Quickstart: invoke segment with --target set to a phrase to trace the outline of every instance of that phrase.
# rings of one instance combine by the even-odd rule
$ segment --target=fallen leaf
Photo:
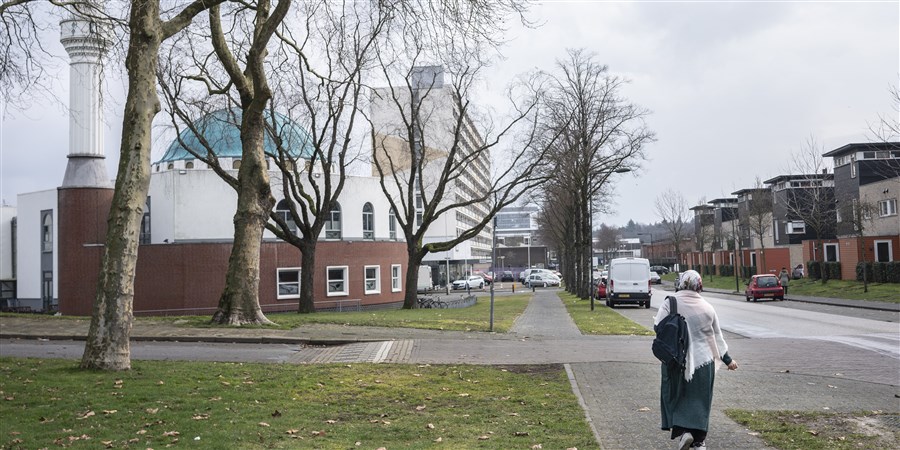
[[[324,421],[328,424],[333,424],[337,423],[337,421],[332,419],[331,419]]]
[[[209,414],[204,413],[202,414],[193,415],[192,418],[194,420],[205,420],[209,419]]]
[[[648,407],[642,407],[637,410],[637,411],[642,412],[648,412],[652,410]]]
[[[510,416],[519,416],[519,414],[514,412],[512,413],[507,414]]]
[[[158,412],[159,408],[147,408],[145,411],[150,414],[155,414]]]
[[[103,412],[105,415],[109,415],[117,413],[117,410],[103,410]]]
[[[114,381],[114,385],[121,385],[123,384],[123,380],[119,379],[117,379]]]
[[[479,436],[478,440],[489,440],[490,438],[490,436],[486,435],[481,435],[483,436]]]
[[[268,423],[264,422],[259,422],[258,425],[262,427],[269,427],[270,425]]]
[[[276,410],[270,415],[274,418],[275,417],[279,417],[283,414],[280,411]]]
[[[461,397],[468,397],[471,395],[468,393],[462,393],[458,395]]]
[[[163,385],[165,384],[164,381],[161,380],[156,383],[158,385]]]
[[[515,436],[519,437],[524,436],[529,436],[529,433],[527,432],[515,432],[514,435]]]
[[[436,427],[431,423],[428,423],[426,426],[427,429],[432,430]]]
[[[143,429],[136,431],[136,434],[142,435],[147,433],[147,430]]]
[[[286,431],[286,434],[290,435],[294,435],[298,433],[300,431],[296,429],[290,429]]]
[[[416,411],[422,411],[426,409],[426,406],[424,405],[419,405],[421,406],[416,406]]]
[[[577,447],[570,447],[572,448],[568,448],[565,450],[577,450]]]
[[[532,450],[538,450],[542,449],[542,445],[540,444],[536,444],[531,447]]]
[[[225,386],[229,386],[232,384],[229,382],[225,381],[221,381],[220,383]]]
[[[180,434],[180,432],[176,431],[165,431],[162,436],[166,437],[170,437],[179,436]]]
[[[815,430],[807,430],[808,433],[814,436],[818,436],[819,434],[819,432]]]
[[[113,442],[115,442],[110,440],[108,441],[101,441],[101,445],[102,444],[107,448],[113,448]]]
[[[91,411],[87,411],[82,413],[75,419],[82,420],[91,417],[95,415],[95,412]]]

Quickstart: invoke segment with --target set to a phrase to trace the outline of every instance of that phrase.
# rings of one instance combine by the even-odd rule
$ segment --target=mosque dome
[[[194,126],[202,135],[205,141],[210,144],[217,157],[241,159],[242,149],[240,135],[241,110],[237,108],[217,110],[194,122]],[[310,159],[314,152],[312,140],[306,130],[283,115],[276,113],[274,122],[266,112],[266,120],[272,129],[277,130],[285,147],[293,159]],[[180,138],[173,141],[159,162],[168,162],[182,160],[192,160],[196,158],[181,143],[200,155],[206,154],[206,149],[194,131],[186,127],[179,134]],[[270,157],[276,157],[278,153],[271,134],[267,132],[264,141],[264,153]]]

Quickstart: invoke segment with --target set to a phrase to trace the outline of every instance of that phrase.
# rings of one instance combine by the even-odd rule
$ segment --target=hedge
[[[825,280],[834,279],[841,279],[841,267],[840,262],[831,262],[807,261],[808,277],[812,279],[820,279],[824,278]]]
[[[891,262],[861,262],[856,265],[856,277],[857,281],[862,281],[863,266],[865,265],[867,281],[871,282],[886,283],[900,283],[900,262],[895,261]]]
[[[751,278],[753,274],[754,275],[757,274],[757,267],[755,266],[742,266],[741,269],[742,274],[742,278],[747,279]]]
[[[720,276],[733,276],[734,274],[734,267],[731,265],[719,265],[718,268],[718,272]]]

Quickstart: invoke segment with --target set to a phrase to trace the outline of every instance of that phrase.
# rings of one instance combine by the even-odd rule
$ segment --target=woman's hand
[[[736,370],[738,367],[737,363],[733,360],[727,365],[728,370]]]

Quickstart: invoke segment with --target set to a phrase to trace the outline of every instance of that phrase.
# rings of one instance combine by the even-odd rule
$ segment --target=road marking
[[[384,362],[388,355],[393,344],[393,341],[388,341],[381,343],[381,345],[372,361],[374,363],[379,363]]]

